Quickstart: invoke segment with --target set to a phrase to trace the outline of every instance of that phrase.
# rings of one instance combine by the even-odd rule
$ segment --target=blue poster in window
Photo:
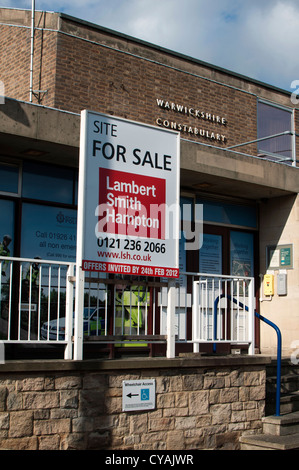
[[[24,204],[22,212],[22,227],[21,256],[27,258],[34,258],[38,257],[45,260],[51,260],[67,262],[76,262],[76,242],[77,220],[77,211],[75,210],[31,204]]]
[[[199,269],[201,273],[212,274],[222,274],[222,238],[220,235],[204,234],[203,237],[203,244],[199,252]]]
[[[238,276],[252,277],[254,274],[254,251],[253,234],[234,231],[232,230],[230,240],[230,247],[231,269],[231,274]]]

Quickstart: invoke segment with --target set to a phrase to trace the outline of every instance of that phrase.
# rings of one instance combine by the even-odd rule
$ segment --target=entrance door
[[[187,271],[204,273],[209,274],[218,274],[251,277],[255,277],[256,243],[256,233],[243,230],[237,230],[226,227],[220,227],[209,225],[204,225],[203,232],[203,244],[197,252],[191,251],[186,253],[186,259]]]
[[[203,274],[222,275],[234,275],[237,277],[254,277],[257,273],[255,266],[257,239],[257,232],[205,224],[203,228],[203,244],[197,252],[191,252],[186,254],[187,262],[187,271],[196,272]],[[242,287],[236,291],[227,293],[240,300],[247,306],[247,290]],[[206,325],[213,325],[212,317],[213,313],[212,309],[207,308],[205,312],[206,318],[203,319]],[[240,328],[240,321],[244,321],[244,332],[247,319],[245,314],[243,318],[237,317],[238,332],[242,331],[242,324]],[[223,325],[223,328],[231,328],[234,332],[234,325]],[[199,350],[203,351],[207,349],[210,350],[208,346],[201,346]],[[213,296],[217,295],[216,289],[217,283],[213,287]],[[212,338],[213,332],[208,331],[207,336]],[[227,348],[223,346],[219,350],[223,351]],[[234,315],[231,320],[234,324]],[[208,301],[208,306],[212,303]],[[258,333],[256,328],[256,338]],[[217,294],[221,295],[222,291]]]

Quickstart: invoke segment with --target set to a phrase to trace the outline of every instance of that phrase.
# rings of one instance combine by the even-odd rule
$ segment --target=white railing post
[[[248,352],[251,356],[255,354],[255,318],[254,297],[254,278],[251,278],[249,283],[248,290],[248,312],[249,318],[248,316],[249,339],[250,343],[249,347]]]
[[[199,311],[198,313],[199,305],[199,281],[193,281],[192,288],[193,292],[192,309],[192,330],[193,352],[198,354],[199,350],[199,343],[194,341],[199,338]]]
[[[65,348],[64,355],[65,360],[71,360],[73,355],[72,348],[73,323],[74,289],[73,283],[74,271],[74,264],[71,264],[68,268],[66,278],[66,301],[65,316],[66,314],[65,323],[65,338],[67,343]]]
[[[85,277],[84,272],[81,267],[77,265],[76,268],[76,284],[75,307],[75,311],[74,334],[74,360],[83,360],[83,320],[84,298],[84,285]]]
[[[167,314],[167,358],[175,358],[175,313],[176,297],[176,293],[175,280],[171,279],[168,282],[168,291]]]

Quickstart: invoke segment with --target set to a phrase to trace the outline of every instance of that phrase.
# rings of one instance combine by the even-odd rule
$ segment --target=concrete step
[[[286,394],[281,393],[280,406],[280,410],[281,414],[293,413],[299,411],[299,391],[295,391],[297,392],[293,392]],[[275,413],[276,403],[276,397],[274,393],[266,396],[266,414],[269,415]]]
[[[281,393],[285,393],[297,391],[299,390],[299,377],[298,375],[290,374],[286,374],[281,376]],[[272,377],[267,377],[267,393],[270,394],[275,393],[276,389],[276,384],[277,380],[276,376],[270,376]]]
[[[280,416],[267,416],[262,419],[263,425],[263,433],[266,434],[280,436],[288,436],[293,434],[295,435],[299,434],[299,412],[295,412],[293,413],[283,414]]]
[[[281,390],[280,388],[281,395],[280,410],[281,414],[289,413],[299,411],[299,365],[292,364],[289,358],[283,358],[281,364]],[[275,413],[276,385],[277,361],[273,359],[269,366],[267,366],[266,391],[266,416]]]
[[[299,450],[299,412],[295,412],[279,416],[268,416],[263,419],[263,431],[261,434],[253,435],[245,435],[240,438],[240,446],[241,450]]]
[[[299,434],[295,434],[288,436],[277,436],[265,434],[260,434],[256,435],[252,435],[242,436],[240,439],[240,446],[241,450],[299,450]]]

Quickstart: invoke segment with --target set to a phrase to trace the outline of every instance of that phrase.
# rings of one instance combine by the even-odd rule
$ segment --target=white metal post
[[[250,344],[248,352],[251,356],[255,354],[255,318],[254,297],[254,278],[251,278],[248,288],[248,311],[249,319],[248,317],[249,329],[249,336]]]
[[[199,301],[198,295],[199,287],[199,281],[193,281],[193,291],[192,312],[192,332],[193,350],[194,354],[199,352],[199,343],[194,340],[198,339],[199,333],[198,335],[199,329],[199,317],[198,313]]]
[[[79,172],[78,190],[77,233],[76,269],[76,283],[75,306],[74,343],[74,360],[83,360],[83,319],[84,297],[84,288],[85,274],[82,268],[84,237],[85,215],[85,176],[86,171],[85,164],[87,132],[87,111],[81,111],[80,138]]]
[[[167,314],[167,358],[175,358],[175,313],[176,295],[175,280],[171,278],[168,282],[168,291]]]
[[[65,338],[67,342],[64,353],[65,360],[72,359],[72,346],[73,324],[73,302],[74,288],[73,284],[74,270],[74,264],[71,264],[68,268],[67,272],[66,281],[66,315],[65,334]]]
[[[77,265],[76,270],[76,286],[75,309],[75,313],[74,336],[74,360],[83,360],[83,319],[84,297],[84,283],[85,277],[84,272],[81,267]]]

